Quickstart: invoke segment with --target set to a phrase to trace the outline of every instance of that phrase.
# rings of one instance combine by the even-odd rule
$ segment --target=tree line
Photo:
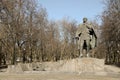
[[[75,35],[77,23],[76,20],[74,20],[67,18],[63,18],[62,20],[58,21],[56,21],[48,20],[48,16],[45,8],[43,8],[40,4],[38,7],[37,0],[1,0],[0,3],[1,12],[3,12],[3,14],[2,13],[0,14],[1,18],[0,29],[0,65],[5,64],[16,64],[16,61],[22,61],[23,63],[37,61],[55,61],[63,59],[68,59],[73,58],[78,56],[78,54],[76,54],[76,49],[74,35]]]

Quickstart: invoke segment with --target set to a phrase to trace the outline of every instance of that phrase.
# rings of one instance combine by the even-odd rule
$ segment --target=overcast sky
[[[50,19],[57,20],[63,19],[61,18],[68,16],[72,19],[78,20],[76,21],[79,23],[83,22],[82,21],[82,18],[85,17],[87,17],[89,21],[90,20],[94,20],[95,18],[95,16],[100,15],[102,13],[103,9],[103,0],[38,0],[41,5],[45,8],[46,8],[48,14],[48,18]]]

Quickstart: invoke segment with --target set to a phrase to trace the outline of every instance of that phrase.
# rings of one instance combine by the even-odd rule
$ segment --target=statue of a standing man
[[[86,52],[86,56],[89,57],[90,43],[92,39],[93,35],[94,34],[90,34],[94,32],[93,30],[94,30],[92,25],[88,24],[87,22],[87,18],[83,18],[83,23],[79,25],[79,26],[76,32],[76,37],[78,41],[77,40],[78,44],[78,48],[80,51],[80,57],[83,57],[83,51],[85,48]]]

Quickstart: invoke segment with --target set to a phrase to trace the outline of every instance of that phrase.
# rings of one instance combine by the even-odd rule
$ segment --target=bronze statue
[[[95,33],[94,29],[92,25],[87,23],[87,18],[83,18],[83,23],[79,25],[77,31],[76,32],[76,36],[79,52],[80,50],[80,57],[83,57],[83,50],[86,50],[86,55],[85,56],[89,57],[90,53],[89,55],[89,50],[95,47],[96,45],[96,39],[97,37]]]

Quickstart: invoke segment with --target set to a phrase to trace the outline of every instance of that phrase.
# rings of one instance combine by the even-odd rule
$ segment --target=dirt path
[[[94,75],[91,73],[86,73],[79,75],[78,73],[74,73],[60,72],[38,72],[40,73],[33,72],[35,73],[30,73],[16,74],[1,73],[0,76],[0,80],[120,80],[120,75],[119,74],[115,74],[103,75]]]

